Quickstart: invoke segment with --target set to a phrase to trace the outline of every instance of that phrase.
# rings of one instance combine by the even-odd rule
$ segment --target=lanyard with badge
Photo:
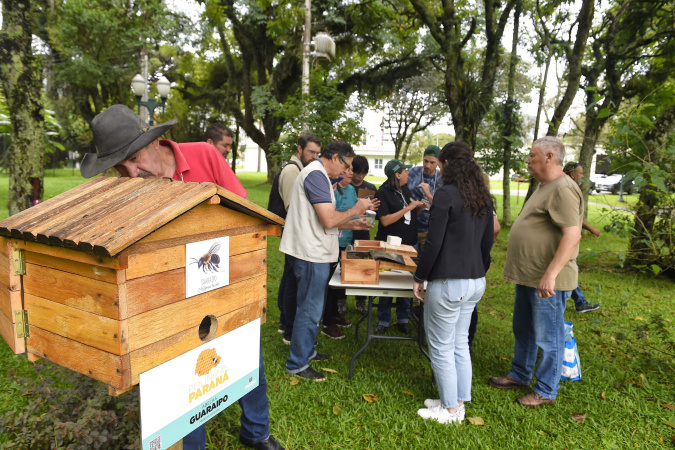
[[[408,209],[404,215],[404,221],[405,225],[410,225],[411,219],[411,211],[409,210]],[[407,209],[408,204],[405,199],[405,198],[400,190],[396,192],[400,195],[403,202],[403,207]]]

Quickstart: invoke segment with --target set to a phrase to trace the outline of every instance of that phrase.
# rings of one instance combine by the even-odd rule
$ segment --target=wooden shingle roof
[[[149,180],[134,178],[100,177],[8,218],[0,222],[0,236],[64,247],[107,256],[114,256],[157,229],[201,203],[217,195],[222,206],[256,217],[269,224],[283,225],[284,220],[263,208],[213,183],[184,182],[167,179]]]

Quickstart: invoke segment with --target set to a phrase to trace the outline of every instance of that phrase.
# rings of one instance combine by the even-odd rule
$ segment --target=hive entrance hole
[[[198,329],[200,339],[205,342],[211,340],[215,335],[217,331],[218,325],[218,321],[216,317],[212,315],[207,315],[201,322]]]

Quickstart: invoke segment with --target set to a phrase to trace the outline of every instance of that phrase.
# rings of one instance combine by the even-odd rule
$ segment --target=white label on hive
[[[229,285],[229,236],[219,238],[186,244],[186,249],[185,253],[186,257],[185,265],[186,285],[186,298],[201,294],[215,289]]]
[[[143,450],[165,449],[179,440],[257,387],[259,383],[260,339],[260,319],[256,319],[156,367],[140,374],[141,434]]]

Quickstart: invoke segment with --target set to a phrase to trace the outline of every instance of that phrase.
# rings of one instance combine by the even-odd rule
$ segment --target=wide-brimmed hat
[[[83,177],[89,178],[106,170],[129,158],[135,153],[148,145],[163,134],[177,122],[175,119],[150,127],[137,115],[125,105],[117,104],[111,106],[93,118],[91,126],[97,153],[86,153],[82,161],[80,170]]]
[[[385,174],[388,178],[392,176],[397,173],[399,173],[404,169],[408,169],[412,167],[412,165],[407,165],[398,160],[394,159],[388,162],[385,166],[384,170]]]

